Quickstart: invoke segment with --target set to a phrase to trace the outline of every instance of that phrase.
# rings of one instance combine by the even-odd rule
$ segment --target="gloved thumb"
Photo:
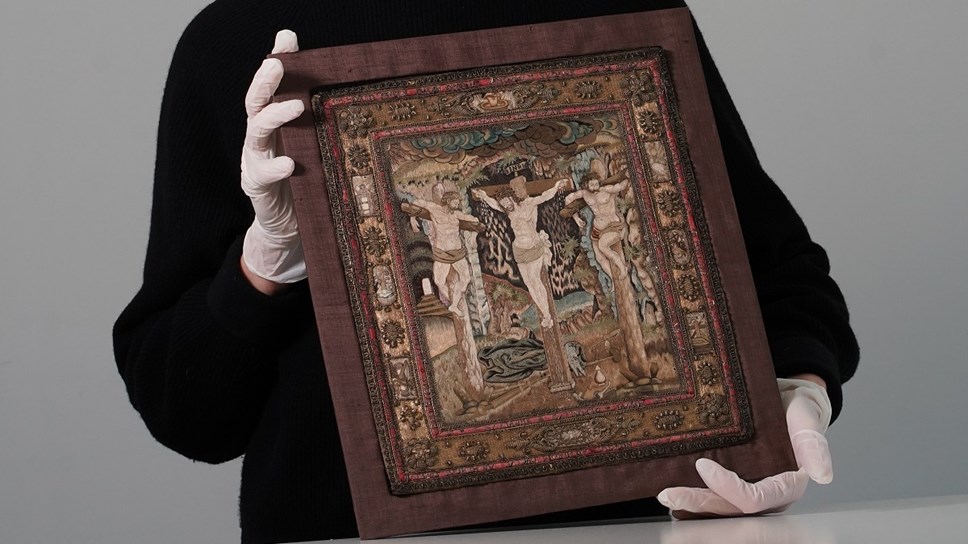
[[[832,465],[828,443],[823,434],[829,425],[832,413],[830,401],[825,389],[817,384],[806,380],[778,379],[782,402],[786,409],[787,425],[795,455],[798,463],[815,482],[822,484],[830,483],[832,479]]]
[[[804,469],[811,479],[820,484],[827,484],[831,482],[833,477],[831,460],[828,443],[824,435],[810,430],[804,430],[790,436],[798,464]]]

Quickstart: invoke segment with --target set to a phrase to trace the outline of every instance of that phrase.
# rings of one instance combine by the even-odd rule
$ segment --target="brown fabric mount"
[[[684,455],[595,468],[574,472],[401,497],[389,494],[376,429],[367,403],[367,382],[376,379],[364,371],[345,278],[357,272],[342,267],[312,120],[306,115],[282,132],[286,152],[297,161],[298,169],[292,180],[326,364],[341,432],[361,535],[365,538],[483,522],[653,495],[669,485],[701,485],[691,466],[697,456],[707,456],[737,469],[741,476],[752,479],[795,467],[790,451],[750,275],[704,85],[688,14],[683,10],[653,12],[334,48],[282,56],[287,75],[277,99],[309,98],[309,89],[335,84],[514,63],[659,45],[668,52],[694,168],[698,194],[709,204],[704,209],[727,306],[733,321],[743,380],[749,393],[752,418],[758,431],[750,443]],[[564,35],[576,38],[560,44],[555,38]],[[402,59],[396,52],[409,51]]]

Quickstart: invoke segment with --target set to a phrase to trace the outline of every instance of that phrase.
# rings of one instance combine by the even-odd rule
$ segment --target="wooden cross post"
[[[575,385],[570,373],[563,349],[553,295],[552,289],[547,271],[543,269],[541,278],[547,293],[549,311],[554,321],[553,326],[546,328],[542,328],[542,335],[549,372],[549,387],[552,393],[573,390]]]
[[[630,370],[642,380],[651,381],[652,374],[645,352],[645,343],[638,312],[638,307],[630,278],[631,270],[613,270],[611,264],[600,258],[599,264],[609,276],[612,281],[613,291],[616,304],[617,318],[626,348],[625,355]],[[587,204],[582,197],[573,201],[560,211],[560,216],[570,218],[581,211]],[[624,178],[624,174],[619,174],[602,181],[601,186],[610,185],[621,182]],[[619,241],[611,249],[619,254],[624,254]],[[624,361],[615,361],[622,366]]]

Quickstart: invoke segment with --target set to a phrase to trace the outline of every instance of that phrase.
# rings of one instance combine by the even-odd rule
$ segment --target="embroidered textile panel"
[[[435,75],[316,92],[312,102],[329,195],[362,354],[371,408],[392,493],[402,495],[554,473],[738,444],[752,438],[752,421],[731,326],[694,178],[665,53],[658,47]]]

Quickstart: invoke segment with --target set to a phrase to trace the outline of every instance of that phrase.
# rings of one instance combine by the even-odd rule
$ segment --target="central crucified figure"
[[[547,232],[537,230],[538,208],[540,204],[551,200],[568,181],[564,179],[557,181],[555,185],[536,196],[529,196],[525,186],[525,177],[519,176],[509,181],[509,186],[498,190],[493,198],[480,189],[472,189],[472,197],[485,203],[491,208],[508,216],[514,236],[512,251],[515,261],[531,297],[539,311],[541,322],[541,327],[546,329],[554,325],[547,290],[542,279],[542,271],[551,264],[551,243]]]

